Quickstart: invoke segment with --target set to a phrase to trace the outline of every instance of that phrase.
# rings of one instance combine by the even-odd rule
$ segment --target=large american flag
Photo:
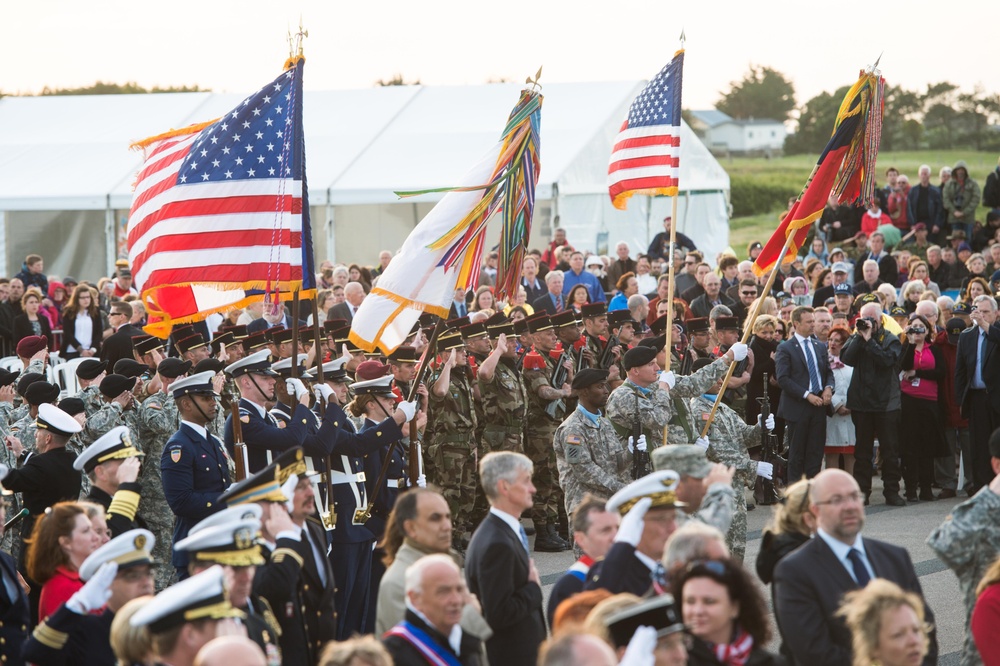
[[[615,208],[625,209],[629,198],[635,194],[676,196],[677,192],[679,171],[682,79],[684,50],[680,50],[673,58],[643,89],[630,106],[628,116],[616,137],[609,164],[609,194]]]
[[[203,319],[207,315],[261,300],[268,291],[308,293],[315,288],[302,126],[302,76],[304,59],[290,61],[287,70],[218,120],[153,137],[137,144],[145,150],[145,160],[136,181],[127,232],[130,264],[151,321],[146,331],[165,337],[172,325]]]

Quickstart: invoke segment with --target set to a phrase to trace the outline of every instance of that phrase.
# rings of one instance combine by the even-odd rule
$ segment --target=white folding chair
[[[10,372],[14,372],[21,373],[24,369],[24,365],[20,358],[15,356],[0,358],[0,368],[1,368]]]
[[[52,383],[59,385],[61,392],[61,397],[72,396],[80,391],[79,381],[76,374],[77,367],[87,358],[77,358],[66,361],[55,366],[50,366],[49,370]]]

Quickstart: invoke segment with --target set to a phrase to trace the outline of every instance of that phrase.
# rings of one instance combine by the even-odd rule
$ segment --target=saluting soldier
[[[245,614],[243,621],[247,631],[247,636],[263,650],[270,664],[282,664],[282,659],[279,647],[280,629],[274,613],[268,601],[251,593],[257,566],[262,565],[265,561],[256,542],[261,523],[259,518],[233,519],[225,523],[203,526],[201,522],[193,527],[188,537],[175,544],[175,550],[187,552],[189,559],[188,570],[192,577],[216,565],[222,566],[229,584],[228,595],[230,603]]]
[[[477,381],[481,397],[484,424],[482,440],[484,454],[497,451],[524,453],[523,433],[527,412],[527,393],[520,373],[517,368],[516,339],[512,322],[488,327],[489,335],[495,342],[494,349],[480,366]]]
[[[126,425],[135,436],[139,430],[138,412],[136,408],[136,401],[133,392],[137,385],[137,379],[115,374],[109,374],[104,377],[100,384],[100,390],[104,404],[101,408],[88,417],[82,436],[84,444],[88,445],[108,432],[115,427],[121,425]]]
[[[105,404],[104,403],[99,388],[100,383],[106,375],[107,361],[90,358],[83,361],[76,367],[76,377],[81,388],[76,396],[83,400],[88,418]]]
[[[731,526],[726,535],[727,546],[733,557],[742,561],[745,553],[747,525],[746,518],[747,509],[744,488],[752,488],[757,475],[767,479],[772,479],[773,467],[770,463],[752,460],[748,453],[748,447],[757,445],[761,440],[761,425],[750,426],[734,411],[724,404],[720,404],[708,432],[707,456],[710,461],[722,463],[735,468],[733,482],[736,498],[736,509]],[[694,421],[701,430],[707,421],[722,382],[720,378],[704,395],[690,398],[689,402]],[[711,359],[698,359],[694,364],[695,372],[712,363]],[[772,413],[764,425],[770,432],[774,427],[774,417]]]
[[[543,313],[526,320],[535,349],[525,356],[523,377],[528,398],[528,416],[526,423],[524,446],[526,455],[532,460],[534,471],[532,478],[536,491],[530,515],[536,530],[534,550],[538,552],[560,552],[571,547],[569,543],[561,539],[557,533],[562,493],[558,483],[558,472],[552,437],[566,415],[565,399],[571,396],[571,385],[574,371],[572,361],[565,359],[566,379],[559,387],[551,385],[557,363],[552,354],[556,348],[557,340],[549,317]]]
[[[173,540],[174,545],[186,537],[191,527],[226,506],[218,498],[231,484],[228,457],[221,441],[209,432],[205,426],[214,418],[217,405],[213,383],[214,373],[209,371],[172,382],[170,387],[180,418],[179,429],[168,440],[162,453],[160,465],[164,495],[175,517]],[[187,577],[188,553],[174,550],[172,559],[179,581]]]
[[[438,350],[446,359],[431,384],[427,437],[428,445],[426,455],[430,462],[431,481],[440,487],[452,511],[453,521],[453,543],[457,550],[464,550],[474,531],[473,516],[478,471],[478,460],[475,433],[477,425],[472,382],[469,375],[466,348],[460,332],[452,331],[438,337]]]
[[[613,425],[601,412],[607,401],[609,393],[607,370],[587,368],[577,373],[571,386],[578,398],[578,406],[556,430],[552,440],[558,467],[560,485],[564,493],[566,512],[571,514],[587,493],[600,497],[609,497],[623,488],[631,481],[632,453],[635,447],[645,451],[646,443],[642,436],[638,442],[633,442],[631,435],[625,444],[618,436]]]
[[[100,438],[84,450],[74,461],[73,468],[88,475],[90,482],[90,489],[87,499],[105,508],[107,525],[113,538],[132,530],[145,527],[145,521],[137,515],[140,499],[140,486],[137,480],[140,468],[140,459],[145,454],[134,447],[128,428],[121,425]]]
[[[19,421],[11,425],[9,430],[11,435],[15,436],[26,449],[31,450],[36,448],[37,419],[40,406],[44,404],[54,404],[58,399],[60,391],[59,387],[44,381],[37,380],[28,385],[23,394],[27,411]]]

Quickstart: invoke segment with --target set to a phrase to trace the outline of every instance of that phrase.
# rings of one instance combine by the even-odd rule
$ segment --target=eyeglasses
[[[751,296],[756,297],[758,292],[754,291],[749,291],[751,292],[741,292],[742,297],[743,296]]]
[[[707,573],[714,577],[725,578],[729,577],[730,571],[724,563],[714,560],[696,560],[689,563],[686,568],[687,578],[695,577],[699,574]]]
[[[830,505],[836,507],[842,506],[846,503],[857,503],[861,501],[861,492],[856,491],[843,496],[836,495],[827,500],[814,502],[814,505]]]

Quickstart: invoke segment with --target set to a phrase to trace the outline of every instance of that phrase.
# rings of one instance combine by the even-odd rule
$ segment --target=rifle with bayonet
[[[564,365],[566,361],[572,358],[568,350],[563,350],[559,356],[550,378],[550,384],[552,388],[559,389],[565,384],[568,376],[568,370]],[[565,406],[565,401],[561,398],[550,402],[545,408],[545,412],[552,420],[557,418],[556,414],[558,409]]]
[[[642,430],[641,415],[639,405],[639,397],[635,394],[635,409],[632,427],[633,452],[632,473],[633,481],[652,473],[650,457],[647,451],[639,451],[638,446],[639,439],[642,435]]]
[[[780,502],[780,496],[776,484],[783,475],[784,466],[787,464],[787,460],[779,455],[777,438],[773,433],[768,431],[765,425],[771,413],[768,390],[769,386],[768,374],[763,373],[763,395],[757,399],[761,406],[760,412],[761,434],[761,461],[773,464],[773,480],[769,480],[759,476],[755,479],[754,492],[754,497],[757,503],[763,505],[770,505]]]
[[[609,339],[604,347],[598,362],[598,369],[608,370],[614,362],[614,357],[613,350],[620,345],[620,340],[618,334],[614,334]]]
[[[230,406],[232,419],[233,441],[233,455],[235,470],[235,481],[238,482],[243,480],[250,476],[247,447],[243,440],[242,433],[242,423],[240,419],[239,407],[238,402],[232,402]]]

